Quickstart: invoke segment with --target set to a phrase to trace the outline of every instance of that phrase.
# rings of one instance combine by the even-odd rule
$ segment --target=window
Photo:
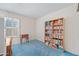
[[[19,36],[20,32],[19,31],[19,20],[18,19],[14,19],[9,17],[5,17],[5,24],[6,36],[9,37]]]

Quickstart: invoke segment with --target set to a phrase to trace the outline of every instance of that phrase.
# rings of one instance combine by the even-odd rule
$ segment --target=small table
[[[29,42],[29,34],[22,34],[20,39],[20,43],[22,43],[22,41],[24,38],[27,42],[28,39]]]

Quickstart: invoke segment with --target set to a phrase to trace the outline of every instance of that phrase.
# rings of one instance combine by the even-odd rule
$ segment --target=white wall
[[[76,11],[77,7],[77,4],[74,4],[74,5],[67,7],[56,12],[53,12],[45,16],[40,18],[37,20],[37,22],[36,26],[37,24],[36,28],[37,32],[36,30],[37,35],[36,33],[37,37],[37,39],[40,39],[38,40],[44,41],[44,33],[45,25],[45,21],[52,20],[58,18],[64,17],[65,25],[65,36],[64,34],[65,37],[64,42],[65,50],[66,50],[75,54],[79,55],[79,25],[78,27],[79,23],[79,15]]]
[[[5,44],[4,31],[4,22],[3,18],[0,18],[0,55],[3,55],[1,54],[5,55]]]
[[[35,39],[36,35],[35,37],[36,31],[36,20],[31,19],[29,18],[23,17],[23,19],[21,21],[21,32],[22,34],[26,33],[30,34],[30,39]]]
[[[0,18],[4,18],[6,16],[18,19],[20,20],[20,30],[21,34],[25,34],[26,33],[30,35],[30,39],[35,39],[35,35],[36,31],[35,27],[36,25],[36,20],[31,18],[28,18],[28,17],[17,14],[5,11],[1,10],[0,11]],[[15,44],[20,43],[19,39],[21,38],[14,38],[13,40],[13,44]]]

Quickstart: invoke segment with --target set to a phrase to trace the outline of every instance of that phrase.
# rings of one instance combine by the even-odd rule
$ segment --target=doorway
[[[12,54],[12,46],[17,43],[18,43],[18,42],[20,38],[20,21],[18,19],[7,17],[3,18],[5,19],[4,24],[5,29],[4,27],[5,32],[6,44],[6,54],[7,56],[11,56]]]

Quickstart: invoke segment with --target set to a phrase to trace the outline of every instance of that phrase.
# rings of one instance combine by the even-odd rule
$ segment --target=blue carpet
[[[64,56],[78,56],[69,52],[65,51],[64,54]]]
[[[50,48],[49,46],[45,45],[46,44],[42,42],[37,40],[29,40],[31,41],[20,44],[17,44],[13,45],[12,49],[12,53],[14,53],[11,55],[16,56],[77,56],[73,54],[72,53],[66,52],[63,53],[63,50],[53,49],[55,48]]]
[[[62,55],[63,50],[62,52],[62,50],[58,50],[53,48],[48,47],[50,46],[44,45],[46,44],[42,42],[37,40],[31,40],[31,41],[20,44],[13,45],[12,52],[13,52],[13,56],[58,56]]]

